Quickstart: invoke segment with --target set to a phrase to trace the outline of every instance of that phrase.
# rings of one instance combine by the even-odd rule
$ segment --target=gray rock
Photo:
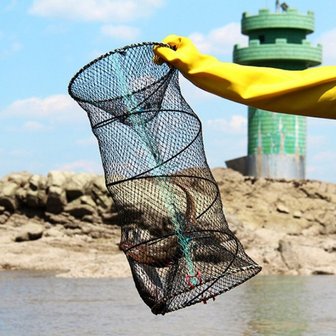
[[[335,234],[336,232],[336,212],[334,211],[328,211],[322,214],[321,213],[316,217],[316,221],[322,224],[323,230],[322,228],[321,233],[329,235],[330,234]]]
[[[40,176],[38,175],[32,175],[29,180],[29,188],[33,191],[37,191],[39,189],[40,185]]]
[[[97,224],[101,224],[102,222],[102,218],[100,216],[96,215],[86,215],[82,217],[81,220],[88,223]]]
[[[314,217],[312,213],[310,212],[306,212],[303,217],[308,221],[312,222],[314,221]]]
[[[118,213],[114,212],[106,212],[101,215],[101,217],[103,222],[107,224],[118,224]]]
[[[91,206],[86,204],[82,204],[79,202],[77,202],[75,201],[68,204],[67,205],[63,210],[76,218],[82,218],[87,215],[95,215],[96,213],[96,209]]]
[[[110,196],[105,194],[106,195],[97,195],[97,197],[95,199],[96,204],[102,209],[100,212],[101,213],[102,213],[108,210],[111,211],[112,211],[115,209],[114,206],[112,199]]]
[[[81,204],[85,204],[90,206],[94,208],[96,207],[96,204],[90,196],[85,195],[81,197],[80,196],[80,200],[79,198]]]
[[[41,208],[46,206],[47,202],[47,196],[45,190],[40,189],[36,190],[33,190],[29,189],[26,195],[26,205],[27,203],[28,207],[35,208]]]
[[[47,220],[51,223],[56,225],[60,224],[61,225],[66,225],[66,224],[75,222],[76,220],[74,217],[67,213],[63,212],[59,214],[55,214],[47,212],[45,214],[45,219]]]
[[[98,212],[101,214],[105,212],[107,210],[113,210],[113,203],[112,199],[108,193],[108,192],[105,185],[105,181],[103,177],[102,176],[98,176],[93,179],[91,183],[90,187],[92,198],[98,207],[99,207]]]
[[[336,251],[336,240],[329,238],[331,239],[326,239],[322,244],[322,248],[327,252],[331,253],[335,253]],[[335,266],[336,268],[336,265]]]
[[[83,174],[78,174],[74,175],[70,178],[65,186],[66,193],[68,201],[71,202],[71,201],[84,195],[86,191],[88,185],[92,178],[92,176],[91,175],[82,173]]]
[[[278,212],[286,214],[289,214],[290,212],[290,211],[286,206],[281,203],[279,203],[276,208]]]
[[[17,189],[16,193],[16,197],[20,202],[25,203],[26,201],[27,194],[27,190],[25,188],[21,187]]]
[[[41,189],[39,190],[38,191],[38,195],[37,193],[39,207],[45,207],[47,202],[48,197],[47,196],[46,191],[45,189]]]
[[[336,255],[325,250],[318,238],[314,237],[306,238],[289,236],[284,239],[279,241],[279,249],[282,258],[290,271],[294,274],[336,274]]]
[[[52,171],[48,173],[47,180],[47,184],[49,187],[52,186],[63,187],[65,184],[68,178],[73,175],[73,174],[66,172],[56,171]]]
[[[5,208],[5,209],[11,212],[15,212],[15,211],[18,207],[18,201],[16,197],[16,192],[19,187],[18,184],[15,183],[11,181],[5,183],[3,183],[0,192],[0,206],[6,207]]]
[[[296,211],[293,213],[293,217],[298,219],[302,217],[302,212],[300,211]]]
[[[281,239],[279,242],[279,251],[284,262],[290,271],[291,270],[296,270],[300,269],[301,266],[297,258],[297,256],[292,244],[290,241]]]
[[[63,224],[63,227],[66,229],[75,230],[79,229],[80,231],[78,232],[81,232],[82,225],[81,224],[79,221],[75,221],[73,222],[69,222],[65,224]],[[68,232],[70,232],[69,230]]]
[[[19,203],[15,196],[6,196],[0,195],[0,206],[4,207],[7,210],[13,213],[14,212],[16,211],[19,205]]]
[[[105,180],[103,176],[97,176],[93,179],[92,184],[92,188],[94,191],[99,190],[99,192],[106,193],[106,191]]]
[[[60,230],[57,228],[53,227],[49,229],[44,232],[44,236],[46,237],[59,238],[64,237],[64,233]]]
[[[318,268],[314,270],[313,270],[311,274],[314,275],[334,275],[335,273],[335,269],[331,267],[320,267]]]
[[[16,183],[12,182],[8,182],[3,184],[1,192],[1,195],[5,197],[15,197],[16,190],[17,190],[19,186]]]
[[[46,207],[47,212],[57,214],[62,212],[64,208],[67,203],[65,190],[62,188],[58,186],[50,186],[47,198]]]
[[[3,212],[0,216],[0,225],[3,224],[5,224],[9,218],[10,217],[10,213],[7,211]]]
[[[15,240],[15,242],[21,242],[35,240],[40,239],[42,236],[44,231],[44,227],[41,225],[33,223],[29,223],[21,227],[20,232],[16,235]]]
[[[34,190],[28,190],[27,194],[26,195],[26,203],[29,207],[34,208],[35,208],[39,207],[38,190],[36,189]]]
[[[94,177],[91,182],[89,187],[93,195],[99,195],[106,194],[107,192],[107,191],[103,177],[99,176]]]
[[[23,172],[21,173],[15,173],[7,176],[7,180],[8,182],[12,182],[21,187],[24,187],[27,183],[27,182],[31,176],[31,174],[27,172]]]

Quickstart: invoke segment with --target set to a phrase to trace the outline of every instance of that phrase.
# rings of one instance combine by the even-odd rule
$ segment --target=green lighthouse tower
[[[249,43],[247,47],[235,46],[233,53],[233,61],[237,64],[281,68],[291,70],[300,70],[321,64],[322,46],[312,46],[306,36],[314,31],[314,12],[300,13],[284,4],[282,11],[271,12],[267,9],[261,9],[257,15],[242,14],[241,29],[243,34],[249,36]],[[306,117],[269,112],[264,110],[248,107],[248,157],[240,159],[240,167],[244,164],[244,173],[251,176],[278,178],[305,178],[306,138]],[[226,162],[228,166],[237,166],[237,159]]]

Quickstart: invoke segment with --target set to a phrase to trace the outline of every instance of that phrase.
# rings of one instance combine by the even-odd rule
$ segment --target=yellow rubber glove
[[[155,47],[154,51],[157,56],[180,71],[186,78],[202,89],[233,101],[271,111],[284,113],[336,119],[336,66],[326,66],[297,71],[262,67],[246,66],[230,63],[222,62],[214,57],[200,53],[190,39],[174,35],[170,35],[162,41],[171,46],[176,50],[165,47]]]

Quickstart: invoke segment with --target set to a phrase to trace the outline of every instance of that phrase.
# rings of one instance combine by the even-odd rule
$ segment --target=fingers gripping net
[[[70,82],[69,93],[86,111],[99,144],[107,187],[117,207],[121,229],[121,239],[120,246],[127,256],[138,292],[154,314],[164,314],[214,297],[240,284],[259,272],[261,268],[246,255],[239,241],[229,229],[224,216],[218,188],[207,164],[204,152],[200,121],[181,95],[178,80],[178,72],[164,64],[160,66],[153,62],[155,43],[143,43],[115,50],[100,57],[81,69]]]

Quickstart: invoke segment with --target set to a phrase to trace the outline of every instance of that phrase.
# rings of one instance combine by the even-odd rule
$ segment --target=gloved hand
[[[154,48],[154,52],[159,57],[154,61],[159,64],[163,61],[167,62],[170,65],[178,69],[185,75],[200,62],[204,61],[204,57],[212,57],[210,56],[206,56],[201,54],[196,47],[189,38],[177,36],[178,35],[168,35],[162,42],[171,46],[171,48],[164,47],[158,46]],[[215,58],[212,59],[215,60]]]
[[[171,45],[175,50],[165,47],[155,47],[154,51],[156,56],[181,71],[183,75],[197,86],[207,91],[217,95],[243,104],[270,111],[336,119],[336,66],[327,66],[298,71],[240,65],[231,63],[221,62],[214,57],[200,53],[189,38],[169,34],[162,42]]]

